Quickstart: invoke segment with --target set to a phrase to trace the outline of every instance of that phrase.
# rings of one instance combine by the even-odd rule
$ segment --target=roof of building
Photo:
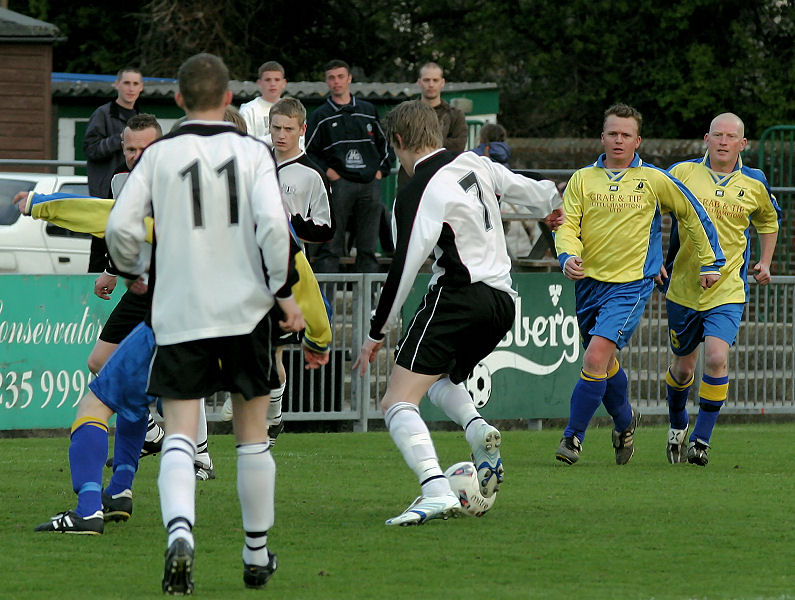
[[[54,96],[65,97],[83,97],[112,96],[117,94],[111,85],[116,75],[98,75],[63,73],[52,73],[52,92]],[[398,83],[389,82],[383,83],[373,82],[361,83],[353,82],[350,90],[355,96],[369,100],[403,100],[418,96],[419,90],[414,82]],[[328,88],[325,82],[288,82],[285,91],[287,95],[303,100],[324,98],[328,93]],[[177,90],[177,80],[144,77],[144,87],[141,98],[171,98]],[[254,82],[233,80],[228,84],[237,101],[249,100],[259,95],[259,91]],[[497,84],[488,82],[462,82],[452,83],[448,82],[445,87],[445,93],[481,90],[497,90]]]
[[[0,8],[0,40],[4,43],[10,42],[35,43],[58,41],[64,39],[59,30],[56,26],[4,8]]]

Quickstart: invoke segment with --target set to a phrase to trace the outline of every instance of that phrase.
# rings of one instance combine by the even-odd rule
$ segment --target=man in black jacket
[[[89,190],[89,195],[100,198],[111,198],[110,182],[114,174],[126,164],[122,150],[122,134],[128,119],[138,114],[137,100],[143,88],[142,73],[135,67],[125,67],[118,72],[113,86],[117,91],[117,98],[97,108],[91,116],[86,131],[82,147],[87,160],[87,171]],[[102,273],[106,265],[106,248],[104,239],[93,237],[88,271]]]
[[[379,224],[383,208],[380,198],[380,180],[389,174],[393,156],[375,108],[372,104],[352,96],[350,92],[351,76],[349,66],[342,60],[332,60],[326,66],[325,79],[330,91],[330,98],[309,116],[305,138],[307,155],[325,171],[332,188],[331,202],[336,228],[333,239],[321,247],[316,257],[314,268],[316,272],[339,272],[339,258],[345,255],[345,234],[349,219],[354,223],[352,232],[357,250],[355,268],[357,272],[375,272],[379,270],[375,254],[378,242]]]

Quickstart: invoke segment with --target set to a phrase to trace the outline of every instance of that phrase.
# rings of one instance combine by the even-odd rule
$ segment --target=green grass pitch
[[[279,555],[280,567],[264,591],[245,590],[242,583],[242,533],[236,493],[234,440],[227,434],[209,438],[218,479],[197,484],[195,595],[200,598],[361,599],[713,599],[795,599],[793,512],[795,424],[718,425],[712,441],[711,463],[705,468],[666,464],[664,450],[666,430],[660,426],[638,428],[635,456],[627,466],[615,466],[608,427],[590,429],[579,464],[569,467],[553,460],[561,431],[505,431],[502,449],[507,476],[492,511],[480,519],[463,517],[412,528],[388,528],[383,520],[399,513],[415,498],[419,487],[386,433],[290,434],[289,425],[273,451],[277,462],[276,523],[269,537],[269,547]],[[136,482],[133,517],[126,523],[108,523],[103,536],[71,536],[33,532],[35,526],[57,512],[74,506],[67,459],[68,438],[48,439],[1,439],[0,517],[0,599],[130,599],[159,597],[165,541],[156,488],[158,458],[143,458]],[[468,448],[461,432],[433,432],[443,468],[468,457]]]

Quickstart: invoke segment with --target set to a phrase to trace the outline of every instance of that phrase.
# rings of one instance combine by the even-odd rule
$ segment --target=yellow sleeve
[[[105,228],[110,211],[114,203],[112,199],[104,199],[73,197],[65,197],[36,203],[31,207],[31,216],[35,219],[40,219],[72,231],[90,234],[100,238],[104,237]]]
[[[679,172],[674,168],[671,173],[658,169],[650,171],[657,175],[655,183],[659,192],[658,197],[662,212],[672,211],[679,223],[681,237],[683,230],[692,240],[698,256],[702,275],[709,273],[718,273],[720,267],[725,264],[725,258],[718,239],[718,235],[711,220],[700,202],[693,194],[673,173]]]
[[[305,325],[304,344],[315,351],[327,353],[332,339],[332,333],[327,311],[317,280],[303,252],[297,252],[295,256],[295,266],[299,276],[299,281],[292,286],[293,295],[303,314]]]
[[[37,200],[30,209],[30,213],[33,218],[43,220],[74,232],[87,233],[99,238],[104,238],[108,216],[115,200],[83,197],[54,197],[57,195],[43,196],[32,194],[28,201]],[[146,217],[147,241],[151,244],[153,237],[153,221],[152,217]]]
[[[762,199],[757,210],[751,216],[751,222],[758,233],[763,234],[778,233],[780,216],[777,202],[774,196],[768,193],[760,193]]]

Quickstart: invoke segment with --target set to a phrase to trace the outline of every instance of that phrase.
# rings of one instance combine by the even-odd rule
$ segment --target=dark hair
[[[488,123],[483,125],[479,133],[479,139],[480,143],[501,142],[505,142],[507,135],[507,133],[504,127],[498,124],[492,123]]]
[[[207,53],[200,53],[189,58],[180,67],[178,73],[179,90],[182,96],[186,109],[199,111],[219,107],[222,102],[224,94],[228,88],[229,76],[228,69],[220,57]]]
[[[637,124],[637,132],[640,136],[642,124],[642,116],[640,112],[633,107],[623,103],[616,103],[607,109],[604,114],[604,122],[606,122],[607,118],[612,115],[622,118],[634,118]]]
[[[284,77],[285,75],[285,70],[283,66],[279,63],[275,61],[268,61],[259,66],[258,72],[258,79],[261,78],[264,72],[271,71],[281,72]]]
[[[125,127],[133,131],[140,131],[148,128],[152,128],[156,129],[158,138],[162,136],[162,130],[160,125],[156,118],[153,114],[142,113],[137,115],[136,115],[127,120]]]
[[[333,59],[326,64],[324,68],[326,72],[330,70],[340,68],[345,68],[350,74],[350,66],[345,61],[338,59]]]
[[[131,72],[136,73],[142,76],[142,72],[139,68],[132,66],[127,66],[120,69],[117,73],[116,77],[116,81],[121,80],[123,73],[127,72]]]

